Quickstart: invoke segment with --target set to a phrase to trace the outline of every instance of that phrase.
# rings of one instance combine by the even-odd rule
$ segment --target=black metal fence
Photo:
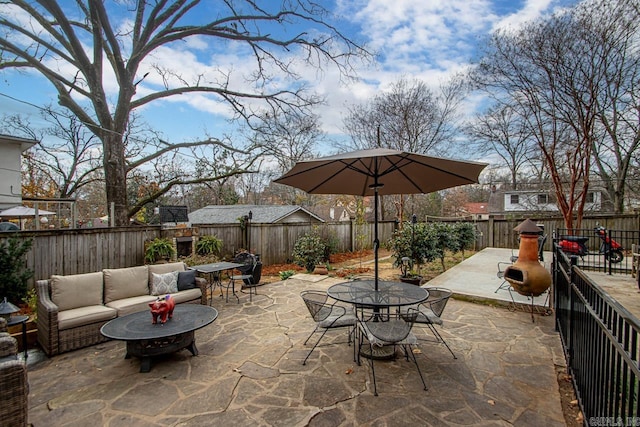
[[[580,256],[567,256],[555,243],[554,248],[553,273],[556,326],[561,338],[569,372],[573,382],[586,425],[597,426],[640,426],[639,377],[639,341],[640,323],[637,319],[592,281],[578,265]]]
[[[578,229],[570,230],[560,228],[554,231],[553,242],[559,245],[568,256],[577,255],[576,265],[583,270],[598,271],[608,273],[632,274],[632,258],[631,254],[632,244],[640,244],[640,230],[613,230],[595,228],[590,229]]]

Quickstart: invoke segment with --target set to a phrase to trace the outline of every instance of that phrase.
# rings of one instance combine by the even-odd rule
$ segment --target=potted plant
[[[394,263],[394,267],[399,267],[401,271],[400,278],[401,281],[418,285],[422,284],[423,278],[420,273],[420,265],[425,262],[429,262],[433,260],[435,255],[434,250],[434,243],[431,237],[429,224],[412,222],[413,223],[406,222],[402,228],[396,231],[388,244],[389,248],[393,251]]]
[[[145,251],[145,261],[151,263],[155,263],[159,261],[167,261],[172,258],[175,253],[175,249],[171,240],[167,238],[155,238],[147,244]]]
[[[311,232],[299,238],[294,245],[293,254],[292,254],[294,263],[305,268],[308,273],[312,273],[317,265],[323,261],[325,254],[325,245],[319,235],[315,232]]]
[[[326,264],[317,264],[314,269],[313,272],[315,274],[323,275],[327,275],[329,271],[329,263],[324,263]]]
[[[400,271],[401,269],[400,281],[416,285],[421,285],[423,277],[417,271],[413,270],[413,260],[409,257],[402,257],[401,260]]]

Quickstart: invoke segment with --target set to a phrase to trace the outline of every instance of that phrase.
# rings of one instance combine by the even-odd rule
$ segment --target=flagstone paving
[[[303,367],[302,362],[311,347],[302,344],[315,325],[299,295],[305,289],[325,289],[340,280],[326,277],[298,275],[285,281],[261,286],[251,304],[247,294],[241,294],[241,304],[215,297],[213,305],[220,311],[215,323],[195,332],[199,356],[183,351],[156,359],[149,373],[139,373],[139,359],[124,359],[125,343],[112,341],[43,360],[29,366],[30,401],[29,420],[35,426],[217,426],[221,425],[286,426],[417,426],[486,426],[529,425],[565,426],[554,365],[565,365],[559,339],[553,327],[553,317],[536,315],[533,323],[529,313],[451,299],[443,315],[445,323],[442,333],[458,358],[454,359],[443,345],[422,342],[417,357],[428,387],[424,392],[414,365],[403,358],[376,363],[379,396],[374,396],[370,365],[365,359],[360,367],[353,360],[353,348],[347,345],[346,330],[330,331]],[[416,333],[428,335],[428,331],[420,329]]]

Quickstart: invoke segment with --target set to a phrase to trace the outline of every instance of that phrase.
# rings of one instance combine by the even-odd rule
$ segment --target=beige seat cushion
[[[51,299],[58,307],[60,311],[68,310],[88,306],[101,305],[103,296],[103,276],[102,272],[63,276],[57,275],[51,275]]]
[[[198,299],[200,299],[202,294],[200,288],[193,288],[195,289],[190,289],[171,294],[171,297],[174,298],[177,304],[186,302]]]
[[[149,303],[155,301],[157,297],[149,295],[139,296],[122,299],[114,301],[107,303],[107,306],[116,310],[117,310],[118,316],[119,317],[136,312],[145,310],[150,311]]]
[[[107,304],[113,301],[139,296],[149,295],[148,274],[148,266],[144,266],[116,269],[107,269],[103,270],[104,278],[104,302]]]
[[[60,311],[58,314],[58,326],[59,330],[64,330],[100,322],[105,322],[114,318],[118,315],[115,309],[99,305],[92,305],[68,310]]]

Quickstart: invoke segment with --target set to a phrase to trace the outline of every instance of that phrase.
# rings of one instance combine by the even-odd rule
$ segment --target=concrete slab
[[[532,301],[526,296],[521,295],[512,290],[510,293],[508,289],[498,289],[504,281],[497,276],[498,268],[498,263],[503,263],[502,270],[510,263],[510,258],[514,253],[511,249],[491,248],[486,248],[470,257],[426,283],[424,286],[444,287],[450,289],[454,292],[454,296],[458,296],[475,301],[492,302],[497,304],[508,305],[514,303],[521,305],[529,305]],[[533,299],[534,306],[548,306],[547,298],[548,292]],[[552,253],[545,253],[544,258],[551,261]],[[549,268],[550,262],[544,264]]]
[[[600,288],[627,310],[631,314],[640,320],[640,295],[636,280],[629,275],[621,274],[609,274],[600,272],[586,271],[587,275],[598,284]]]

